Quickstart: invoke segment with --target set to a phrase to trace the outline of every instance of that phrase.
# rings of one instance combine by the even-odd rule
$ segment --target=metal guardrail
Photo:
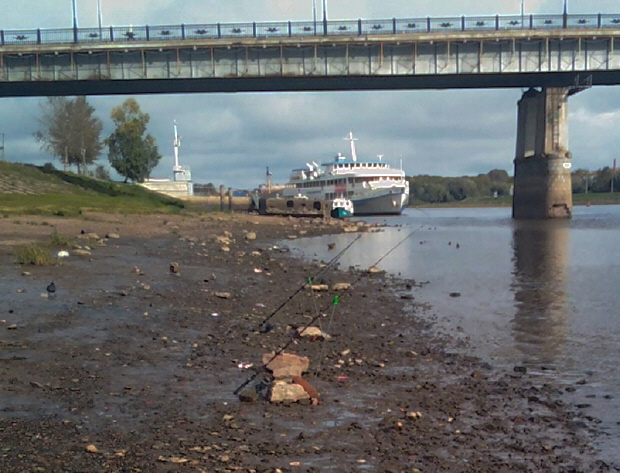
[[[529,15],[431,18],[364,20],[297,21],[280,22],[224,23],[177,25],[112,26],[101,28],[77,28],[22,30],[0,30],[0,45],[79,44],[110,43],[119,42],[212,39],[341,36],[392,35],[418,33],[438,33],[462,31],[548,30],[559,29],[571,30],[620,28],[620,14],[599,14],[584,15],[567,14],[553,15]]]

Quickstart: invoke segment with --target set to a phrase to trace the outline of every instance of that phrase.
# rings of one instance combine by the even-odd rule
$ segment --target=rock
[[[224,236],[215,236],[214,241],[215,239],[215,242],[220,244],[224,246],[227,246],[231,244],[231,240],[228,237]]]
[[[179,263],[173,262],[172,262],[170,264],[170,272],[173,274],[179,274],[179,269],[180,271],[179,265]]]
[[[450,295],[450,297],[456,298],[461,296],[461,293],[459,292],[452,292],[448,295]]]
[[[262,361],[266,368],[273,373],[274,378],[279,379],[284,377],[301,376],[303,372],[307,372],[309,365],[309,358],[286,353],[280,353],[274,360],[275,352],[271,352],[263,355]]]
[[[367,272],[372,275],[373,274],[381,274],[385,273],[385,270],[381,268],[375,266],[371,266],[373,267],[368,268]]]
[[[106,236],[106,238],[111,239],[118,239],[120,238],[119,234],[115,233],[108,233]]]
[[[248,240],[256,240],[257,236],[255,232],[249,232],[245,235],[245,239]]]
[[[7,330],[16,330],[17,328],[17,324],[12,324],[8,326],[7,325]]]
[[[77,238],[82,239],[89,239],[98,240],[100,239],[98,235],[96,233],[92,232],[88,233],[79,234]]]
[[[306,285],[306,289],[310,289],[316,292],[324,292],[329,290],[329,286],[325,284],[320,284],[316,285]]]
[[[30,272],[24,271],[20,274],[23,276],[30,276],[31,274]]]
[[[336,283],[332,285],[332,291],[345,291],[350,289],[351,288],[351,284],[350,283],[346,283],[342,282],[344,283]]]
[[[401,299],[406,300],[415,300],[415,297],[411,294],[402,294],[400,297]]]
[[[310,326],[305,328],[299,328],[297,331],[297,336],[304,338],[310,338],[314,340],[322,340],[329,339],[332,337],[326,333],[321,331],[318,327],[314,327]]]
[[[301,400],[310,399],[310,396],[302,386],[296,383],[290,383],[278,380],[273,383],[269,393],[269,399],[271,403],[292,402],[297,402]]]
[[[97,447],[91,444],[86,447],[86,450],[91,453],[98,453],[98,451]]]
[[[230,299],[231,295],[229,292],[215,292],[212,294],[216,297],[223,299]]]
[[[74,256],[91,256],[92,253],[90,251],[82,249],[76,249],[72,251],[72,252]]]
[[[244,389],[240,392],[238,396],[240,401],[242,402],[246,402],[251,403],[255,402],[258,400],[259,396],[254,386],[249,386]]]
[[[294,240],[298,238],[298,236],[296,235],[288,235],[287,238],[291,240]]]
[[[345,233],[357,232],[358,231],[358,227],[356,226],[346,226],[342,228]]]

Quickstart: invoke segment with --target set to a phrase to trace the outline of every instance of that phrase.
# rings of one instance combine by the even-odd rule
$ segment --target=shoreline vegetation
[[[512,196],[502,196],[497,198],[489,197],[481,197],[467,198],[461,201],[456,201],[441,203],[430,203],[418,201],[411,202],[408,208],[466,208],[489,207],[508,207],[512,206]],[[572,196],[574,206],[603,205],[620,205],[620,191],[612,193],[574,193]]]

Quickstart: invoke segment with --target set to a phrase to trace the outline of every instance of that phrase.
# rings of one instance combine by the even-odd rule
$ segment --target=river
[[[602,459],[620,468],[620,452],[617,448],[620,428],[620,206],[575,207],[572,220],[557,221],[513,221],[510,208],[472,209],[408,209],[402,216],[364,218],[365,221],[390,225],[381,232],[364,234],[341,258],[341,266],[369,267],[400,242],[401,244],[378,264],[389,273],[428,284],[413,290],[416,301],[430,303],[434,309],[427,314],[437,319],[438,328],[467,341],[467,351],[483,358],[499,369],[512,370],[515,365],[527,367],[527,373],[538,381],[554,383],[566,389],[566,399],[601,421],[598,426],[602,431],[596,440]],[[355,237],[352,233],[291,242],[287,245],[308,258],[328,260]],[[330,251],[326,245],[331,242],[336,243],[336,250]]]

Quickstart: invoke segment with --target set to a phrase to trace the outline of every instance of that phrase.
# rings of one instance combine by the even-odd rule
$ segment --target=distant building
[[[186,199],[194,195],[194,190],[191,175],[191,171],[189,166],[183,166],[179,165],[179,155],[178,151],[181,143],[180,137],[178,135],[177,125],[174,121],[174,155],[175,161],[173,169],[173,180],[167,179],[148,178],[142,185],[148,189],[178,198]]]

